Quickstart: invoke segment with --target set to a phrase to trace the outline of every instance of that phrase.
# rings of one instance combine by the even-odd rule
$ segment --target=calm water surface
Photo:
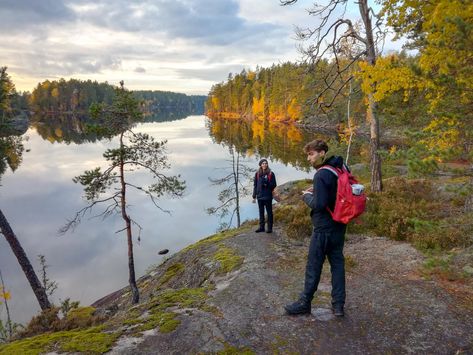
[[[116,139],[82,143],[61,143],[38,134],[38,129],[30,128],[27,132],[22,164],[13,174],[10,170],[3,176],[0,191],[0,207],[6,216],[34,266],[39,269],[37,254],[45,255],[49,266],[48,275],[59,286],[52,299],[56,303],[69,297],[86,305],[109,293],[127,285],[128,275],[125,233],[114,233],[123,228],[123,221],[118,216],[105,219],[86,217],[74,232],[59,237],[57,230],[86,204],[81,186],[73,183],[71,179],[85,170],[104,165],[102,154],[106,148],[116,146]],[[180,174],[188,186],[182,199],[162,199],[161,207],[172,211],[171,215],[161,212],[144,195],[129,193],[130,215],[142,225],[141,241],[135,243],[135,264],[137,276],[143,275],[147,268],[164,260],[157,252],[165,248],[170,250],[169,256],[190,244],[215,232],[219,224],[219,217],[206,214],[206,208],[218,205],[217,195],[221,188],[210,183],[209,177],[222,177],[229,164],[229,145],[245,154],[244,163],[256,170],[258,160],[263,156],[268,157],[279,184],[292,180],[313,177],[304,164],[305,158],[300,149],[314,135],[293,131],[291,127],[277,128],[246,124],[211,123],[205,116],[190,116],[178,121],[145,123],[138,126],[135,131],[145,132],[160,140],[167,139],[169,158],[172,167],[168,174]],[[12,316],[15,322],[25,322],[40,309],[27,281],[3,236],[0,240],[0,266],[7,288],[12,294],[10,305]],[[251,203],[251,195],[243,198],[241,212],[243,220],[257,218],[257,206]],[[146,174],[137,172],[134,177],[135,181],[146,181]],[[55,134],[61,136],[62,132],[56,129]]]

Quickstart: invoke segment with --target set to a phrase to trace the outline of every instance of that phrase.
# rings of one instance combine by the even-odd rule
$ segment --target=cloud
[[[95,26],[127,32],[160,33],[168,39],[178,38],[197,41],[202,43],[223,45],[231,43],[241,38],[263,31],[271,31],[278,26],[264,21],[250,22],[239,16],[239,6],[236,0],[206,0],[196,1],[174,0],[143,1],[136,2],[121,1],[102,2],[100,6],[83,5],[75,7],[79,20]]]
[[[89,0],[25,1],[2,0],[0,4],[0,39],[2,46],[0,53],[0,64],[7,65],[18,90],[31,90],[36,82],[63,77],[115,82],[124,79],[133,86],[140,85],[144,88],[194,93],[207,93],[213,83],[225,80],[229,72],[239,72],[245,68],[253,68],[296,58],[292,27],[281,21],[284,12],[278,4],[273,4],[273,0],[260,0],[254,7],[256,12],[267,12],[267,18],[251,15],[251,8],[247,0],[145,0],[132,2],[123,0],[93,2]]]
[[[26,28],[30,28],[42,26],[46,24],[58,24],[64,22],[70,22],[75,20],[76,16],[74,11],[60,1],[50,0],[43,0],[39,1],[33,0],[2,0],[0,4],[0,30],[10,32],[21,32]]]

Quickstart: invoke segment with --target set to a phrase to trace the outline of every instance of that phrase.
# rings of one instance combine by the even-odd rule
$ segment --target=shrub
[[[59,324],[60,320],[58,316],[59,308],[57,307],[53,307],[43,311],[37,315],[32,318],[24,330],[19,333],[20,338],[24,337],[28,337],[39,334],[58,329]]]
[[[80,307],[70,310],[66,316],[61,319],[58,317],[59,309],[58,307],[53,307],[50,309],[45,310],[33,317],[24,330],[19,333],[19,338],[29,337],[47,332],[52,332],[64,330],[68,330],[81,328],[85,328],[102,323],[105,318],[94,315],[95,311],[95,307]]]
[[[349,225],[349,231],[357,233],[370,233],[381,236],[385,236],[395,240],[404,240],[410,242],[420,249],[446,249],[458,246],[468,246],[473,242],[471,237],[473,230],[471,223],[467,222],[471,216],[458,211],[450,201],[434,186],[432,181],[422,179],[414,180],[409,180],[402,178],[394,178],[385,181],[385,190],[381,193],[369,194],[368,198],[367,210],[357,223]]]
[[[304,239],[311,235],[312,231],[312,224],[308,208],[302,201],[298,201],[293,205],[284,205],[279,206],[274,212],[274,216],[275,220],[283,224],[283,228],[289,238],[299,240]]]

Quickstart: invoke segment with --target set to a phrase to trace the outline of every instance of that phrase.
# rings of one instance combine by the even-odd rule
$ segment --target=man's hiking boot
[[[304,300],[301,299],[297,301],[284,307],[288,315],[295,315],[310,314],[311,312],[311,303],[308,302]]]
[[[339,317],[343,317],[344,315],[344,307],[341,305],[333,305],[332,307],[332,311],[335,316]]]
[[[254,231],[257,233],[264,232],[264,227],[260,227],[256,230]]]
[[[268,233],[272,233],[272,229],[269,229],[265,232]]]

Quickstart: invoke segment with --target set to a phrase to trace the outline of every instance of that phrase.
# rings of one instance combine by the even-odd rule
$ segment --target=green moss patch
[[[224,343],[224,349],[215,353],[218,355],[252,355],[256,354],[254,351],[246,347],[240,348],[232,346],[227,343]]]
[[[72,331],[64,331],[44,334],[37,336],[13,342],[6,345],[0,346],[0,354],[17,355],[34,355],[52,351],[59,352],[81,352],[91,354],[100,354],[109,351],[113,344],[120,335],[120,333],[106,333],[102,331],[104,327],[94,327],[88,329]]]
[[[184,264],[180,263],[175,263],[169,267],[161,278],[159,282],[159,286],[165,284],[177,275],[183,273],[185,269],[185,268]]]
[[[225,274],[236,269],[243,263],[244,258],[236,253],[233,249],[224,246],[220,246],[212,258],[220,263],[220,267],[218,271],[219,274]]]
[[[166,333],[171,332],[176,329],[179,325],[181,321],[174,319],[177,315],[172,312],[163,312],[155,310],[150,316],[144,319],[144,323],[138,328],[139,331],[143,331],[158,328],[161,333]]]
[[[142,331],[159,328],[160,332],[165,333],[174,331],[179,325],[180,321],[176,318],[177,314],[168,310],[168,308],[177,307],[181,309],[186,308],[196,308],[205,311],[212,311],[206,303],[207,295],[205,289],[201,288],[185,288],[180,290],[169,289],[162,292],[147,303],[134,310],[133,317],[130,317],[123,322],[124,325],[137,325],[136,330]]]
[[[89,327],[96,324],[98,320],[94,315],[96,308],[88,306],[90,307],[80,307],[69,311],[65,319],[63,319],[64,329],[71,330],[71,329]]]
[[[221,241],[249,231],[253,225],[252,223],[245,223],[239,228],[231,229],[224,231],[218,233],[203,239],[183,249],[182,252],[185,252],[192,249],[211,244],[215,244]]]
[[[165,309],[171,307],[177,306],[180,308],[199,308],[204,305],[207,298],[207,294],[203,288],[185,288],[177,290],[165,290],[153,300],[154,302],[151,308]]]

